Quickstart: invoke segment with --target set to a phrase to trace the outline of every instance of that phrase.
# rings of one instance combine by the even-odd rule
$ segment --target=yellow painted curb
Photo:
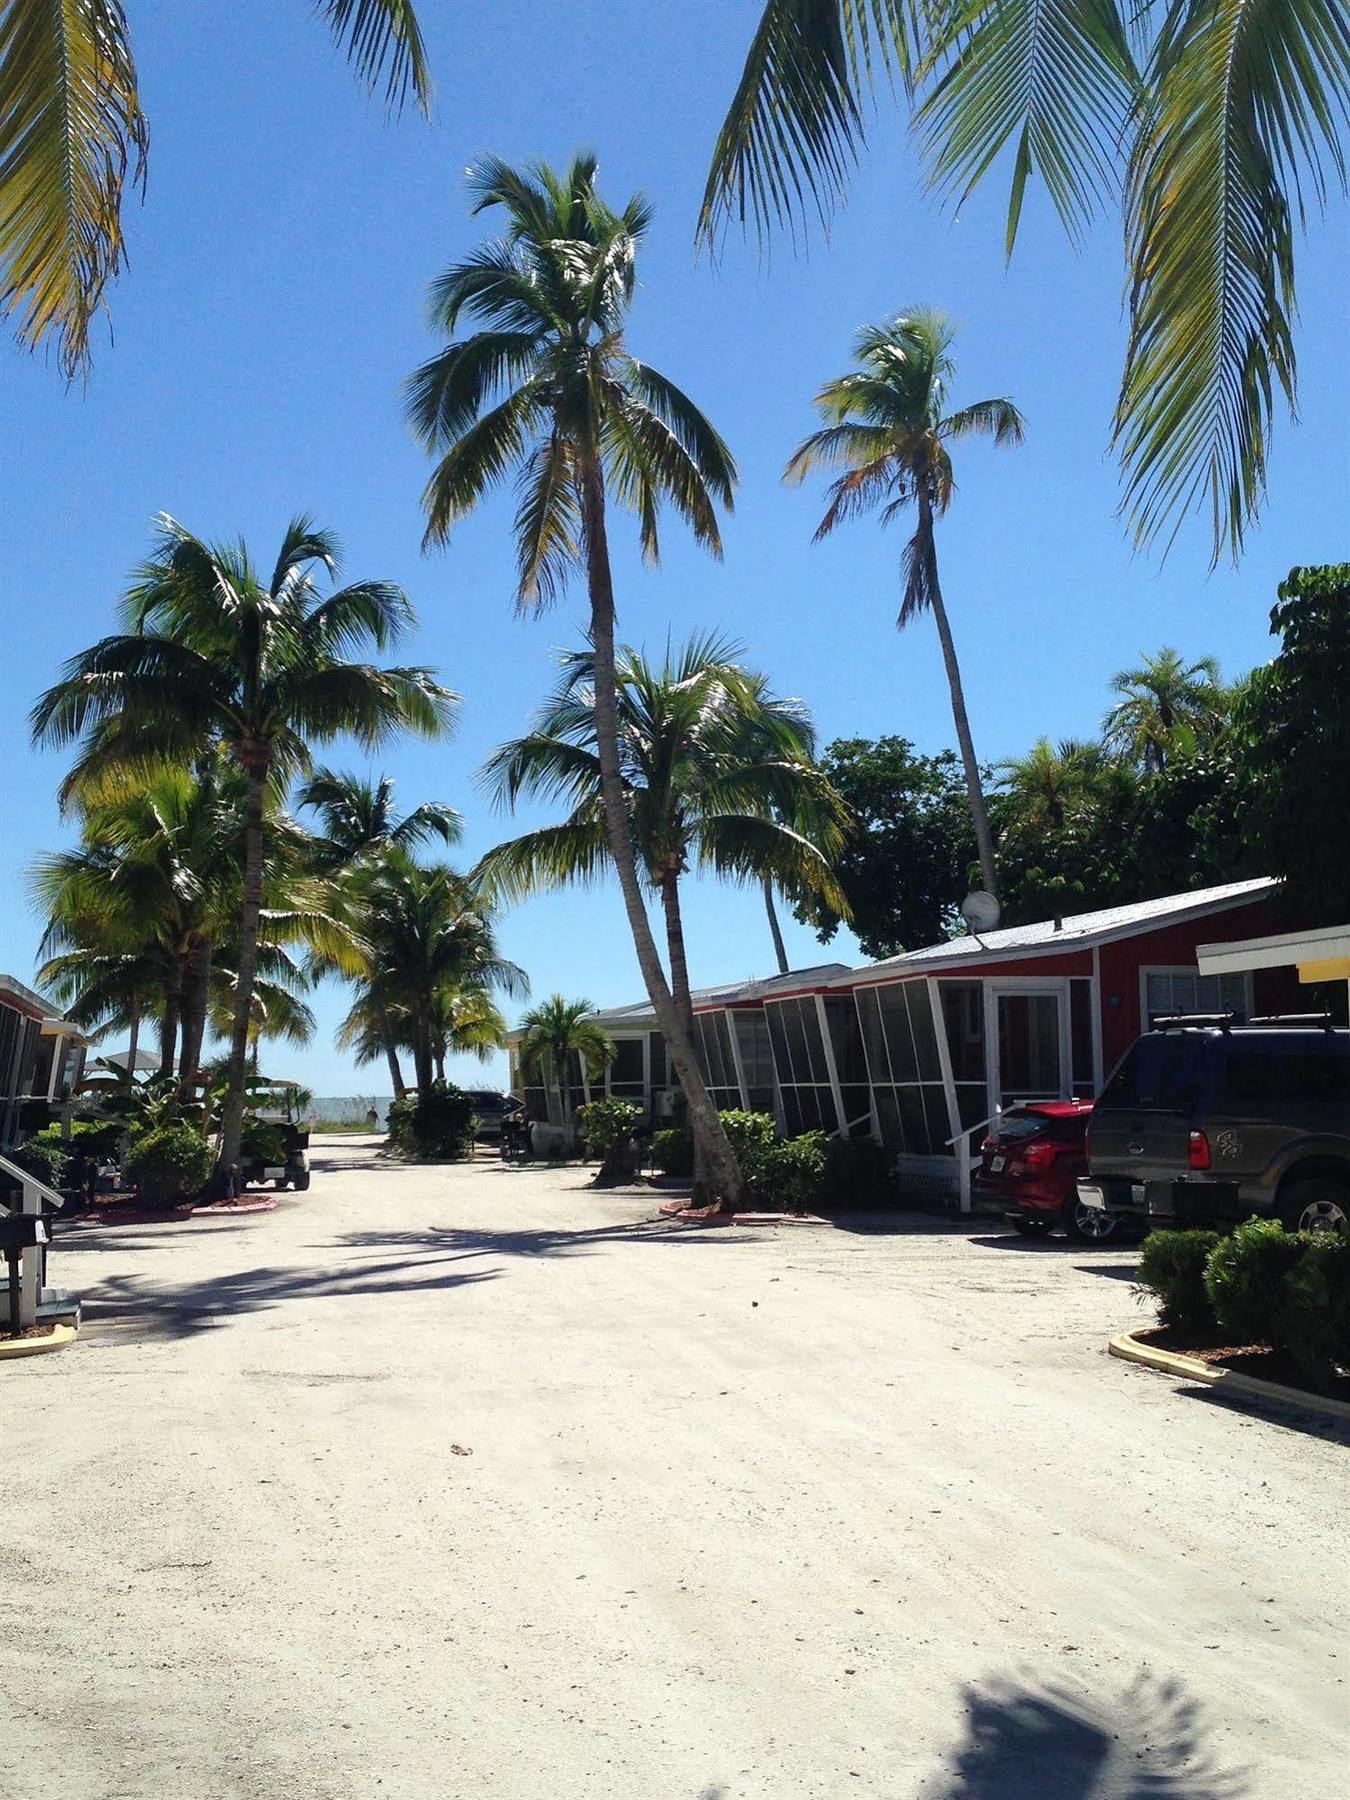
[[[1126,1332],[1113,1337],[1108,1344],[1109,1354],[1184,1379],[1220,1388],[1231,1394],[1239,1394],[1315,1411],[1339,1420],[1350,1421],[1350,1403],[1246,1375],[1237,1371],[1215,1367],[1197,1359],[1139,1342],[1132,1333]]]
[[[0,1343],[0,1361],[13,1360],[47,1353],[65,1348],[75,1341],[77,1334],[76,1327],[57,1323],[48,1337],[24,1338]]]

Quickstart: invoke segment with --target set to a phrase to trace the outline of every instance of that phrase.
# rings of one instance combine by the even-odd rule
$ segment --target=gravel
[[[52,1279],[84,1294],[87,1321],[73,1350],[0,1367],[0,1774],[6,1800],[452,1800],[1217,1800],[1302,1800],[1343,1789],[1349,1736],[1344,1427],[1311,1416],[1266,1413],[1106,1357],[1105,1338],[1137,1321],[1130,1249],[1031,1244],[989,1228],[902,1217],[886,1229],[701,1229],[651,1222],[659,1195],[589,1190],[580,1171],[391,1167],[347,1137],[316,1148],[314,1186],[260,1217],[66,1229],[53,1249]]]

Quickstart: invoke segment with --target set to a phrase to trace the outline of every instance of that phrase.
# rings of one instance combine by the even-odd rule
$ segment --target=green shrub
[[[463,1160],[472,1153],[474,1125],[472,1098],[457,1087],[442,1081],[435,1081],[425,1094],[413,1093],[392,1102],[388,1115],[388,1135],[391,1146],[407,1156],[423,1160]]]
[[[763,1159],[781,1139],[772,1114],[738,1109],[729,1109],[720,1113],[721,1124],[747,1182],[752,1181]]]
[[[10,1160],[32,1177],[50,1187],[59,1187],[70,1161],[69,1154],[59,1142],[43,1141],[43,1134],[39,1133],[10,1154]]]
[[[1207,1261],[1221,1237],[1216,1232],[1204,1230],[1154,1230],[1145,1239],[1140,1253],[1138,1294],[1151,1294],[1158,1302],[1160,1324],[1180,1332],[1204,1335],[1214,1331],[1216,1320],[1205,1282]]]
[[[287,1154],[284,1133],[277,1122],[246,1113],[242,1122],[241,1137],[241,1150],[267,1167],[284,1166]]]
[[[1350,1241],[1330,1232],[1300,1233],[1302,1253],[1286,1277],[1282,1301],[1275,1324],[1275,1334],[1306,1380],[1318,1386],[1330,1383],[1338,1365],[1350,1368]]]
[[[1299,1238],[1286,1232],[1277,1220],[1252,1218],[1212,1249],[1206,1265],[1205,1283],[1218,1326],[1236,1343],[1273,1342],[1286,1278],[1303,1253]]]
[[[631,1101],[609,1098],[588,1103],[578,1109],[578,1119],[584,1144],[588,1153],[601,1159],[597,1181],[604,1182],[631,1179],[637,1172],[636,1132],[644,1116],[642,1108]]]
[[[828,1139],[822,1131],[813,1131],[791,1139],[778,1138],[768,1149],[761,1159],[750,1184],[752,1198],[778,1211],[807,1212],[819,1204],[826,1165]]]
[[[143,1133],[134,1140],[123,1170],[127,1179],[138,1188],[142,1198],[152,1203],[194,1198],[204,1187],[211,1173],[214,1159],[212,1148],[196,1128],[180,1123],[164,1125]]]
[[[687,1177],[692,1175],[694,1167],[694,1149],[692,1133],[686,1128],[671,1128],[657,1131],[652,1138],[652,1160],[655,1167],[663,1174],[674,1177]]]
[[[821,1197],[825,1202],[843,1207],[888,1204],[895,1199],[894,1153],[870,1137],[832,1138],[828,1141]]]

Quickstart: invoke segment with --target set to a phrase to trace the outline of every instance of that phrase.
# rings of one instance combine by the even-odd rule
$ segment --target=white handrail
[[[65,1205],[64,1197],[40,1180],[11,1161],[8,1157],[0,1153],[0,1172],[4,1172],[20,1183],[23,1188],[34,1190],[56,1208],[61,1208]]]

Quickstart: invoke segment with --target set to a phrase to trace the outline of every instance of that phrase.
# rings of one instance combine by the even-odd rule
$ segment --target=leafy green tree
[[[1139,667],[1118,672],[1112,680],[1112,689],[1122,697],[1105,719],[1106,744],[1135,761],[1147,772],[1158,773],[1177,749],[1192,750],[1218,732],[1226,716],[1228,700],[1220,678],[1217,660],[1210,655],[1189,663],[1175,648],[1163,647],[1155,656],[1144,655]]]
[[[1123,187],[1129,330],[1114,433],[1125,472],[1125,497],[1139,543],[1170,533],[1192,509],[1210,511],[1216,561],[1226,545],[1236,555],[1263,496],[1277,390],[1294,407],[1295,238],[1309,198],[1321,204],[1328,181],[1345,183],[1343,135],[1350,110],[1350,19],[1342,0],[1064,0],[1052,8],[1031,0],[953,5],[932,0],[767,0],[710,167],[699,229],[710,238],[736,218],[764,239],[774,226],[829,218],[865,136],[865,107],[878,71],[905,97],[933,186],[959,204],[997,165],[1010,170],[1005,247],[1011,257],[1029,179],[1037,176],[1074,242]]]
[[[1350,911],[1350,563],[1294,568],[1280,586],[1270,625],[1281,640],[1280,652],[1269,665],[1257,671],[1237,703],[1233,729],[1237,775],[1243,798],[1242,824],[1262,872],[1284,877],[1292,910],[1308,915],[1308,922],[1344,919]]]
[[[363,581],[323,594],[314,571],[336,574],[337,542],[302,516],[290,523],[269,580],[260,576],[243,543],[209,546],[166,515],[157,546],[124,598],[124,629],[68,661],[61,680],[40,698],[31,715],[35,739],[59,744],[84,739],[62,796],[92,793],[111,774],[142,772],[159,762],[204,762],[220,748],[245,776],[244,841],[229,1092],[222,1109],[221,1172],[237,1163],[244,1104],[244,1082],[263,903],[269,801],[310,765],[310,744],[350,735],[370,749],[401,729],[433,737],[448,729],[456,699],[420,667],[381,668],[348,660],[348,651],[366,642],[382,649],[414,621],[404,592],[389,582]]]
[[[63,369],[71,377],[89,366],[89,330],[124,259],[122,205],[127,182],[144,187],[149,139],[124,0],[7,0],[0,8],[0,310],[17,318],[19,342],[35,347],[54,332]],[[383,77],[389,108],[400,107],[410,89],[425,112],[430,105],[430,80],[412,0],[315,0],[315,7],[372,92]]]
[[[615,1057],[615,1044],[591,1016],[593,1009],[589,999],[570,1000],[556,993],[521,1016],[522,1033],[516,1048],[522,1074],[556,1090],[569,1147],[575,1140],[576,1093],[571,1083],[570,1072],[574,1056],[589,1078],[599,1080]]]
[[[318,813],[319,827],[313,841],[314,864],[323,873],[336,873],[370,861],[391,845],[412,850],[433,836],[449,847],[462,837],[463,823],[459,814],[448,805],[431,801],[400,817],[394,805],[394,781],[385,774],[373,780],[320,766],[299,787],[295,804]]]
[[[972,436],[991,436],[996,444],[1021,443],[1024,421],[1009,398],[990,398],[949,412],[948,389],[956,368],[950,352],[955,333],[944,313],[921,309],[859,332],[856,342],[857,369],[826,383],[815,401],[827,424],[801,444],[788,464],[786,479],[797,483],[818,468],[843,469],[829,486],[829,506],[815,534],[818,541],[851,515],[880,507],[883,526],[912,506],[917,514],[917,527],[904,552],[904,588],[897,623],[900,630],[926,611],[931,611],[939,636],[950,692],[954,723],[966,781],[984,889],[997,894],[995,856],[953,638],[938,575],[935,524],[948,510],[955,487],[949,446]]]
[[[848,904],[850,919],[864,955],[879,958],[940,940],[948,934],[970,880],[977,853],[964,778],[957,756],[949,750],[932,757],[918,754],[906,738],[836,739],[821,756],[820,769],[842,801],[849,821],[842,849],[834,859],[834,872]],[[818,896],[797,901],[795,917],[815,929],[822,942],[830,942],[841,921],[841,914]]]
[[[542,610],[577,570],[586,577],[595,665],[595,711],[606,829],[643,980],[682,1084],[718,1190],[733,1205],[740,1192],[740,1177],[664,973],[643,902],[620,763],[614,658],[615,602],[607,532],[610,500],[637,513],[644,556],[657,560],[660,505],[669,502],[714,556],[722,549],[715,503],[730,506],[737,469],[727,447],[704,415],[669,379],[631,355],[624,335],[635,284],[637,250],[652,215],[640,195],[615,213],[597,191],[595,158],[582,154],[561,174],[541,164],[522,171],[490,157],[471,175],[476,212],[500,208],[507,232],[446,271],[431,287],[432,321],[452,342],[411,377],[408,408],[416,432],[437,460],[424,494],[428,543],[438,544],[514,469],[519,480],[516,531],[518,605]],[[463,338],[454,337],[465,317],[482,327]]]
[[[367,949],[359,977],[368,994],[375,997],[370,1010],[387,1009],[393,1043],[405,1042],[413,1052],[417,1088],[425,1096],[435,1078],[435,1064],[453,1044],[454,1013],[449,1000],[462,995],[524,994],[529,985],[521,969],[499,953],[491,907],[477,885],[443,864],[419,865],[403,848],[385,851],[361,899],[360,930]],[[468,1014],[460,1020],[467,1033]]]
[[[802,703],[772,695],[765,677],[738,664],[739,646],[703,635],[656,663],[628,646],[616,658],[620,758],[630,838],[643,877],[662,903],[673,994],[689,1032],[694,1024],[681,903],[681,879],[691,867],[738,882],[772,879],[791,892],[816,894],[842,911],[847,904],[830,864],[842,841],[843,806],[812,760],[814,733]],[[495,751],[483,771],[500,804],[513,808],[522,797],[569,801],[571,810],[561,823],[536,829],[488,852],[479,869],[490,889],[512,898],[592,878],[611,863],[601,787],[592,655],[583,652],[565,657],[563,679],[528,735]]]

